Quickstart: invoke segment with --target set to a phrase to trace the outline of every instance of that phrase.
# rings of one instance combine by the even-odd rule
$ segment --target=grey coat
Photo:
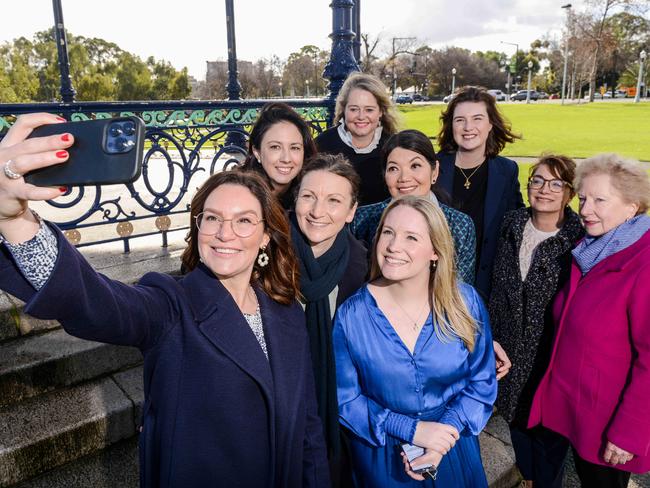
[[[507,421],[525,425],[535,389],[548,366],[553,338],[553,324],[550,311],[553,298],[568,279],[571,261],[571,250],[584,233],[577,213],[566,207],[564,225],[556,235],[541,242],[535,251],[525,282],[521,279],[519,255],[525,225],[531,214],[531,208],[521,208],[507,213],[501,227],[492,278],[492,294],[488,305],[494,339],[501,344],[512,362],[512,369],[499,383],[499,392],[496,404],[498,411]]]

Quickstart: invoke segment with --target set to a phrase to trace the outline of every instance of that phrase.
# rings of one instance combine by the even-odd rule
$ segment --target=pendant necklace
[[[462,174],[465,179],[465,183],[463,185],[465,189],[469,190],[471,186],[471,182],[470,180],[473,175],[480,169],[483,163],[482,161],[474,170],[473,170],[469,176],[465,173],[464,169],[459,166],[458,167]]]
[[[412,328],[414,332],[417,332],[420,328],[418,321],[421,316],[423,311],[427,304],[429,300],[425,301],[414,321],[412,317],[402,306],[398,301],[394,299],[391,294],[391,299],[396,303],[412,324]]]

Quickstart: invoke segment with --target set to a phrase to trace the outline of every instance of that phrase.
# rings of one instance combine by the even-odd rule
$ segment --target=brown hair
[[[394,104],[389,96],[387,88],[380,79],[373,75],[359,72],[353,72],[348,77],[342,86],[337,97],[335,110],[334,123],[339,123],[343,119],[350,92],[355,89],[365,90],[373,95],[382,113],[381,118],[382,133],[392,135],[398,131],[399,121],[399,116]]]
[[[573,186],[573,182],[575,178],[576,168],[576,164],[573,159],[563,155],[555,154],[543,154],[536,163],[532,165],[529,171],[529,178],[533,176],[538,168],[543,165],[547,166],[552,174],[556,177],[567,183],[569,190],[569,202],[575,195],[575,190]]]
[[[507,143],[512,143],[521,136],[512,132],[510,123],[500,112],[497,107],[496,100],[484,87],[476,86],[464,86],[458,90],[446,109],[441,113],[440,118],[442,125],[438,136],[439,143],[442,151],[451,152],[458,150],[458,145],[454,139],[453,134],[453,120],[455,109],[460,103],[467,102],[484,102],[489,120],[493,127],[487,138],[486,145],[486,157],[491,158],[496,157],[503,149]]]
[[[266,182],[255,172],[226,171],[215,174],[208,178],[194,196],[191,203],[190,220],[190,229],[185,239],[188,244],[182,256],[182,264],[189,272],[199,264],[198,239],[198,230],[195,224],[195,217],[203,210],[206,200],[215,189],[224,184],[238,185],[249,190],[257,199],[261,206],[265,232],[269,235],[270,241],[265,251],[269,257],[269,264],[263,268],[255,261],[250,283],[258,283],[268,296],[282,304],[291,304],[299,295],[299,279],[297,261],[290,240],[289,226],[285,213]]]
[[[377,246],[387,215],[400,205],[408,206],[419,212],[424,218],[427,224],[431,243],[438,257],[435,269],[430,272],[429,281],[429,289],[436,333],[441,340],[450,340],[454,337],[459,338],[471,353],[474,348],[478,326],[475,318],[470,313],[466,304],[461,295],[457,281],[454,243],[445,217],[441,209],[426,197],[405,196],[392,201],[384,211],[378,226],[373,245],[373,255],[371,263],[370,281],[374,280],[381,276],[381,272],[377,259]]]
[[[358,202],[358,197],[360,185],[360,177],[345,155],[339,154],[319,153],[313,157],[304,165],[299,178],[301,182],[305,175],[314,171],[325,171],[337,175],[346,179],[351,184],[351,206]]]
[[[624,158],[617,154],[611,153],[604,153],[586,159],[579,164],[576,172],[575,187],[579,190],[583,179],[594,174],[604,174],[609,176],[612,185],[619,193],[624,202],[638,204],[637,216],[646,213],[650,207],[650,178],[645,170],[638,161]]]

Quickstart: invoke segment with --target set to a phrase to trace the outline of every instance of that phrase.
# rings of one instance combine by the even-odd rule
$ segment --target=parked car
[[[519,90],[516,94],[512,95],[510,99],[513,101],[524,101],[528,98],[527,97],[528,90]],[[530,93],[530,99],[533,100],[538,100],[539,98],[539,94],[535,90],[531,90]]]
[[[549,96],[546,92],[540,91],[538,91],[538,99],[548,99],[549,97]]]
[[[429,97],[428,97],[425,95],[419,94],[417,93],[413,95],[413,101],[417,101],[415,102],[422,101],[429,101]]]
[[[500,90],[496,89],[491,89],[487,91],[494,97],[496,101],[506,101],[506,94]]]
[[[448,95],[443,98],[443,102],[445,103],[449,103],[455,96],[455,94],[452,94]]]
[[[617,98],[626,98],[627,96],[627,92],[626,90],[618,89],[617,91],[616,89],[615,96]]]
[[[413,98],[409,95],[405,94],[401,94],[396,97],[395,101],[399,104],[407,104],[405,103],[412,104],[413,102]]]

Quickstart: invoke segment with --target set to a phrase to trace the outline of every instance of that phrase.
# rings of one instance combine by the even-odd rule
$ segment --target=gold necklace
[[[465,181],[464,185],[465,189],[470,189],[471,185],[471,181],[470,180],[471,178],[478,170],[483,165],[482,161],[472,172],[469,176],[465,173],[464,169],[459,166],[457,166],[460,171],[465,179]]]
[[[420,326],[418,324],[419,319],[428,302],[428,300],[424,302],[424,303],[417,316],[415,321],[411,316],[401,305],[398,301],[394,299],[391,294],[391,298],[398,306],[406,316],[407,318],[408,316],[409,321],[413,323],[412,327],[415,332],[419,331]],[[390,292],[387,293],[390,295]]]

